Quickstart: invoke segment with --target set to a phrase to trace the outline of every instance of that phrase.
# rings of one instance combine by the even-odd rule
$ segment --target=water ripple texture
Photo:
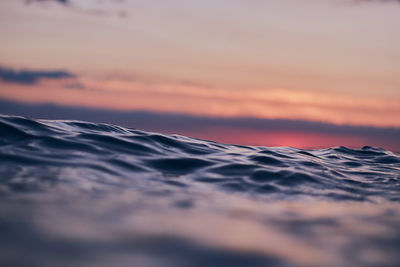
[[[396,266],[400,261],[400,156],[384,149],[365,146],[359,150],[342,147],[313,150],[305,150],[288,147],[263,147],[230,145],[180,136],[151,133],[112,125],[75,121],[44,121],[12,116],[0,116],[0,251],[0,265],[5,266],[258,266]]]

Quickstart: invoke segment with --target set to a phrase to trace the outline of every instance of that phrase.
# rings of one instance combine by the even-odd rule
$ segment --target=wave
[[[261,147],[224,144],[181,136],[153,133],[106,124],[75,121],[58,121],[36,120],[13,116],[0,116],[0,215],[3,220],[0,232],[6,236],[0,243],[0,248],[27,253],[26,259],[10,256],[0,257],[0,262],[21,265],[56,266],[62,262],[80,266],[102,265],[107,266],[264,266],[268,265],[299,266],[321,265],[334,266],[371,266],[394,265],[399,262],[400,232],[395,226],[400,222],[400,156],[384,149],[366,146],[359,149],[341,147],[313,150],[306,150],[289,147]]]

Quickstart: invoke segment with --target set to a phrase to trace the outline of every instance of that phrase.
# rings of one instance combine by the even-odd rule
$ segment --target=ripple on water
[[[358,149],[340,147],[317,150],[308,150],[285,147],[272,148],[223,144],[184,137],[152,133],[112,125],[73,121],[43,121],[11,116],[0,116],[0,250],[10,252],[0,256],[0,266],[142,266],[146,267],[175,266],[394,266],[400,262],[400,205],[400,157],[392,152],[368,146]]]

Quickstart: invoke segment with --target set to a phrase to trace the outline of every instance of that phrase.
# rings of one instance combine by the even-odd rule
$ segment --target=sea
[[[186,137],[149,132],[107,124],[78,121],[36,120],[23,117],[0,115],[0,266],[64,266],[123,267],[127,266],[148,267],[198,267],[213,266],[252,267],[275,266],[400,266],[400,155],[380,148],[367,146],[356,148],[338,147],[308,150],[289,147],[268,147],[225,144]]]

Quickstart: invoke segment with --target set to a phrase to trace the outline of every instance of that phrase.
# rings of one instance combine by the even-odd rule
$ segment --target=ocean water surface
[[[132,266],[146,267],[223,266],[400,266],[400,156],[382,149],[367,146],[359,149],[340,147],[316,150],[305,150],[288,147],[264,147],[229,145],[180,136],[151,133],[112,125],[73,121],[57,121],[35,120],[12,116],[0,116],[0,266]]]

